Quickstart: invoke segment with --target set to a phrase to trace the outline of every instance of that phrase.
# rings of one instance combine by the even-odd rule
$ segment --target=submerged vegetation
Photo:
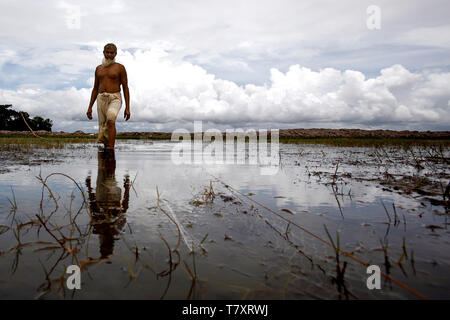
[[[12,136],[8,137],[0,136],[0,150],[13,150],[18,151],[23,148],[30,149],[36,148],[37,149],[61,149],[66,147],[71,144],[90,143],[94,143],[96,138],[84,137],[50,137],[40,138],[34,137]]]
[[[410,138],[366,137],[321,137],[279,136],[279,142],[286,144],[317,144],[337,146],[348,147],[356,146],[361,147],[401,146],[407,147],[416,146],[423,146],[450,147],[450,137],[446,138]],[[40,134],[41,139],[34,137],[27,133],[4,132],[0,134],[0,146],[8,143],[28,145],[43,145],[50,144],[81,143],[96,142],[97,134],[88,134],[82,133],[66,134],[62,133],[54,134],[47,134],[44,132]],[[171,140],[171,133],[151,133],[147,134],[137,133],[124,133],[118,132],[116,138],[120,140]],[[248,142],[250,138],[246,137],[244,141]],[[195,138],[192,133],[191,139]],[[267,142],[271,141],[269,136]]]
[[[280,142],[288,144],[318,144],[335,146],[346,147],[370,147],[393,146],[401,146],[405,147],[418,146],[450,147],[450,139],[437,139],[415,138],[348,138],[342,137],[318,138],[310,137],[312,138],[302,137],[280,137]]]
[[[31,171],[38,190],[30,201],[33,186],[13,187],[14,182],[2,182],[0,190],[7,200],[0,199],[0,268],[4,275],[0,282],[0,290],[21,297],[49,298],[146,297],[153,299],[297,299],[426,298],[448,298],[445,286],[450,278],[444,271],[448,266],[448,233],[450,165],[448,140],[335,138],[306,138],[298,143],[280,146],[281,176],[268,179],[252,176],[251,166],[216,167],[215,176],[192,166],[178,171],[162,149],[166,143],[155,148],[156,157],[149,156],[151,148],[122,154],[133,170],[146,170],[130,179],[124,163],[117,162],[120,174],[125,176],[123,183],[117,183],[124,196],[117,204],[120,208],[115,216],[97,214],[102,181],[95,186],[90,171],[99,169],[97,179],[114,176],[116,164],[95,156],[95,135],[39,137],[0,136],[0,171],[8,166],[50,163],[46,166]],[[65,268],[72,263],[81,267],[83,291],[67,290]],[[382,267],[383,290],[368,290],[365,283],[368,263]],[[149,161],[155,161],[158,170],[147,170]],[[51,163],[65,163],[56,172]],[[17,172],[17,177],[28,177],[30,173]],[[143,141],[130,141],[125,144],[148,144]],[[35,273],[23,284],[30,269]],[[114,202],[103,199],[110,209]],[[317,195],[319,204],[311,202]],[[118,142],[118,150],[126,142]],[[106,172],[108,164],[115,164]],[[334,206],[324,205],[329,200]],[[160,178],[167,173],[168,180]]]

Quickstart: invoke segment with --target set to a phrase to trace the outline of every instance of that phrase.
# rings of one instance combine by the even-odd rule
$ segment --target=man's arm
[[[92,90],[91,97],[87,113],[86,112],[88,119],[92,120],[92,107],[96,99],[98,94],[99,82],[97,75],[97,72],[99,68],[98,66],[95,71],[95,77],[94,86]]]
[[[123,89],[126,107],[125,106],[124,117],[126,121],[130,119],[130,100],[128,84],[127,75],[125,67],[122,66],[121,79],[121,84]]]

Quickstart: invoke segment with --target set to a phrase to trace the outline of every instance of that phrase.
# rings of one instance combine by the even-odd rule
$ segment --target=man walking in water
[[[124,113],[125,120],[128,121],[130,117],[129,93],[126,70],[123,65],[115,62],[115,57],[117,53],[117,48],[114,44],[110,43],[105,45],[103,53],[104,57],[102,64],[98,66],[95,71],[95,80],[87,113],[88,119],[92,120],[92,106],[97,99],[97,106],[99,127],[98,142],[102,142],[107,150],[114,150],[116,131],[115,122],[122,104],[120,86],[122,85],[126,105]]]

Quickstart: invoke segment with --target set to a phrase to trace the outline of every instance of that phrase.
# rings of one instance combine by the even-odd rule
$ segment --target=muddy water
[[[333,147],[318,145],[280,145],[280,160],[273,175],[261,175],[261,166],[247,163],[231,164],[175,164],[171,155],[174,144],[167,141],[130,141],[118,141],[114,155],[102,153],[93,145],[54,151],[60,154],[59,161],[30,165],[10,165],[7,172],[0,174],[0,298],[131,299],[416,299],[421,295],[431,298],[450,298],[450,243],[449,220],[441,190],[449,182],[448,150],[438,153],[424,149]],[[68,290],[65,270],[70,265],[81,265],[81,290]],[[364,263],[378,266],[387,277],[380,276],[380,289],[368,290],[367,283],[368,273]],[[339,254],[339,266],[330,237],[335,245],[356,259]]]

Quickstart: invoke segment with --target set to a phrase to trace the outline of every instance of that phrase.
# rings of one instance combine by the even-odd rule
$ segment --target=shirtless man
[[[130,117],[129,94],[126,69],[123,65],[115,62],[115,57],[117,53],[117,49],[114,44],[110,43],[105,45],[103,53],[104,57],[102,64],[96,67],[95,74],[95,80],[87,113],[88,119],[92,120],[92,106],[97,99],[97,106],[99,126],[98,142],[104,143],[105,149],[113,150],[115,145],[116,131],[115,122],[122,104],[120,86],[122,85],[126,106],[124,113],[125,120],[128,121]]]

